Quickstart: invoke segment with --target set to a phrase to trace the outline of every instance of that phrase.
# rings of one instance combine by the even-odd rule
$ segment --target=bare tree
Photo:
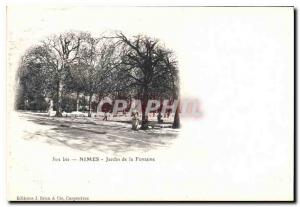
[[[115,47],[106,40],[108,39],[100,38],[95,38],[90,35],[86,36],[84,41],[79,52],[79,60],[78,64],[81,68],[80,76],[83,80],[84,84],[83,89],[84,87],[84,92],[88,95],[89,99],[88,101],[89,105],[89,111],[88,116],[91,116],[91,112],[92,108],[91,107],[92,99],[93,95],[104,89],[108,84],[108,79],[111,73],[115,66],[114,62],[115,58],[114,55]]]
[[[49,61],[51,61],[55,66],[54,77],[56,88],[56,116],[62,116],[61,111],[61,100],[62,90],[67,69],[71,67],[71,65],[78,61],[78,57],[80,46],[83,40],[86,35],[86,33],[67,32],[59,35],[54,35],[48,38],[42,42],[44,47],[45,47],[50,55]]]
[[[167,70],[169,71],[169,74],[171,86],[171,91],[173,98],[173,100],[178,100],[179,102],[176,109],[174,117],[174,119],[172,127],[175,128],[180,128],[180,123],[179,110],[180,106],[179,93],[179,80],[178,73],[177,62],[175,58],[173,53],[169,53],[164,60],[166,69]]]
[[[84,92],[85,82],[85,80],[82,74],[84,69],[83,66],[77,63],[76,64],[72,64],[70,68],[68,68],[67,73],[67,75],[65,81],[65,85],[64,89],[65,89],[67,93],[76,93],[76,111],[79,111],[79,102],[80,94]]]
[[[179,128],[180,126],[179,107],[180,109],[179,90],[179,82],[178,69],[178,65],[174,52],[170,50],[165,50],[162,54],[164,55],[163,60],[158,63],[157,67],[161,69],[159,71],[153,78],[153,80],[150,86],[155,90],[155,95],[158,96],[157,94],[162,97],[166,99],[170,99],[170,101],[174,101],[177,100],[178,102],[175,113],[172,127],[175,128]]]
[[[123,75],[130,79],[129,83],[129,87],[133,86],[136,88],[137,92],[141,94],[142,104],[142,122],[141,129],[148,129],[148,124],[147,115],[145,111],[145,106],[149,99],[150,94],[156,92],[158,87],[163,91],[170,91],[175,90],[175,84],[173,89],[163,82],[166,82],[166,77],[171,77],[172,75],[171,70],[173,70],[173,76],[177,72],[176,67],[168,65],[166,59],[172,52],[164,47],[157,39],[139,35],[129,39],[122,33],[117,33],[116,36],[117,40],[117,44],[120,48],[120,52],[121,64],[119,68],[122,71]],[[168,78],[169,81],[175,82],[175,80],[171,80]]]

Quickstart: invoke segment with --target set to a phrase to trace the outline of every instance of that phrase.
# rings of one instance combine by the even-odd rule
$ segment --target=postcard
[[[8,201],[261,201],[294,201],[294,93],[295,87],[294,60],[294,7],[211,7],[83,6],[34,6],[8,5],[7,10],[7,48],[6,89],[7,127],[6,148]]]

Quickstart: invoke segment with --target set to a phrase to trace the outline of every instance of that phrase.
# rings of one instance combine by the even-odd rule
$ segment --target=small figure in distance
[[[134,112],[136,111],[132,112],[131,117],[132,115],[132,130],[138,130],[139,119],[138,118],[138,112]]]
[[[163,123],[163,121],[162,116],[160,111],[157,116],[157,119],[158,123]]]
[[[107,117],[108,119],[107,113],[106,111],[104,114],[104,116],[103,121],[107,121],[108,120]]]

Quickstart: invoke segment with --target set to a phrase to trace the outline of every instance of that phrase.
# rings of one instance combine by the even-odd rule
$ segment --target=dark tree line
[[[121,94],[127,98],[138,97],[143,103],[147,103],[150,98],[157,97],[173,100],[179,98],[179,85],[177,61],[173,51],[167,48],[157,39],[142,35],[138,35],[130,38],[120,32],[116,32],[113,36],[107,37],[93,37],[89,32],[69,32],[51,36],[26,51],[21,60],[18,72],[19,93],[17,99],[17,109],[30,110],[42,110],[47,108],[48,104],[46,100],[51,99],[55,101],[56,116],[61,116],[63,110],[66,110],[66,104],[68,101],[68,95],[72,94],[76,96],[76,102],[75,107],[78,112],[81,101],[80,95],[88,96],[88,106],[89,116],[91,115],[92,101],[93,96],[97,95],[99,97],[109,96],[116,98]],[[142,107],[142,129],[147,129],[147,115],[145,111],[145,107]],[[173,127],[178,129],[179,125],[179,111],[177,106],[174,120]]]

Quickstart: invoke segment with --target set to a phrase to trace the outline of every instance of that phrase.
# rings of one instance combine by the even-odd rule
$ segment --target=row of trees
[[[179,86],[177,62],[173,51],[167,48],[157,39],[142,35],[138,35],[130,38],[126,37],[122,32],[116,32],[111,36],[93,37],[89,32],[69,32],[57,35],[52,35],[26,51],[21,60],[18,75],[19,91],[17,101],[17,109],[32,109],[32,105],[28,106],[27,101],[39,104],[46,104],[47,97],[55,101],[56,116],[60,116],[64,105],[64,101],[68,94],[76,94],[76,110],[79,110],[79,98],[81,93],[88,97],[89,115],[91,114],[91,108],[92,98],[95,94],[99,97],[109,96],[116,98],[121,95],[130,98],[140,98],[144,104],[150,99],[154,97],[159,97],[165,99],[178,99],[179,95]],[[142,106],[142,128],[147,128],[147,114]],[[178,110],[176,110],[173,126],[175,128],[179,127],[179,117]]]

